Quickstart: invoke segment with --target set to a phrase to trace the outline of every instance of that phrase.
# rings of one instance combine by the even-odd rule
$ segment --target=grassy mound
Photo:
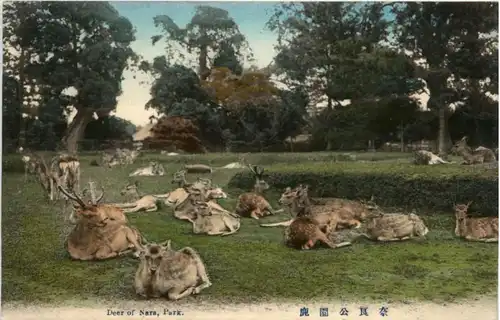
[[[267,180],[272,186],[281,190],[288,186],[295,186],[301,183],[310,185],[313,194],[319,197],[336,197],[352,199],[368,199],[374,194],[379,205],[450,211],[455,203],[463,203],[474,201],[470,211],[479,211],[483,214],[498,215],[498,171],[483,167],[454,165],[438,166],[417,166],[400,163],[375,162],[371,163],[348,163],[317,162],[313,163],[283,166],[279,165],[269,167]],[[245,189],[251,188],[254,182],[252,175],[247,172],[240,172],[233,177],[229,183],[230,187]]]

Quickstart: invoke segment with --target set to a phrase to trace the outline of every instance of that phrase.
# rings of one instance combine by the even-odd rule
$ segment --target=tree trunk
[[[209,75],[209,72],[207,64],[208,54],[208,48],[205,44],[200,47],[199,64],[199,75],[201,80],[206,80]]]
[[[402,122],[401,123],[399,128],[400,130],[400,145],[401,143],[400,147],[401,152],[405,152],[404,137],[404,126]]]
[[[18,100],[20,104],[20,129],[18,143],[18,147],[26,148],[26,144],[27,118],[23,118],[24,104],[24,94],[25,74],[24,70],[25,66],[25,51],[23,47],[21,49],[18,66],[19,81],[17,95],[18,93]]]
[[[438,153],[440,157],[446,157],[448,153],[448,143],[450,139],[448,130],[447,121],[447,110],[446,106],[440,105],[438,111],[439,122],[438,141]]]
[[[78,150],[78,143],[83,136],[86,127],[88,123],[92,120],[93,110],[89,110],[82,108],[77,111],[77,113],[68,128],[65,135],[62,140],[62,143],[67,152],[72,153],[76,153]]]

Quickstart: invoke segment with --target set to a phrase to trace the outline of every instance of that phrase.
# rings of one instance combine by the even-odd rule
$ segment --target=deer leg
[[[153,212],[158,210],[158,207],[155,205],[146,210],[146,212]]]
[[[486,238],[484,242],[488,243],[497,242],[498,242],[498,238]]]
[[[343,242],[338,244],[334,244],[332,241],[327,238],[325,234],[320,231],[317,234],[316,239],[312,239],[316,241],[315,242],[319,240],[328,246],[333,249],[340,247],[351,245],[351,243],[349,242]]]
[[[181,292],[182,289],[177,288],[173,288],[168,291],[168,298],[175,301],[190,295],[194,293],[195,289],[194,287],[190,287]]]
[[[107,245],[98,250],[95,254],[95,258],[99,260],[102,260],[115,257],[118,256],[118,252],[114,251]]]
[[[250,215],[250,217],[252,217],[254,219],[259,220],[259,217],[257,213],[258,211],[258,209],[256,209],[252,211]]]
[[[207,231],[206,234],[209,235],[221,235],[225,232],[217,231]]]

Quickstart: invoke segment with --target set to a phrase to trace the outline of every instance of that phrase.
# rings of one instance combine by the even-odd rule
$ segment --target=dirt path
[[[360,304],[352,303],[342,304],[338,302],[321,304],[316,303],[306,304],[266,304],[223,306],[216,306],[203,303],[195,306],[185,303],[174,303],[166,301],[145,302],[141,301],[130,301],[90,307],[79,304],[71,304],[75,306],[29,306],[9,303],[2,306],[2,319],[9,320],[49,320],[66,319],[75,320],[112,319],[142,319],[165,318],[216,320],[245,320],[256,319],[260,320],[291,319],[325,319],[318,314],[321,307],[328,307],[328,319],[342,319],[357,318],[369,320],[376,319],[415,320],[439,320],[443,319],[464,320],[476,319],[487,320],[496,320],[498,315],[496,297],[490,297],[447,304],[425,303],[420,302],[403,304],[387,304],[387,316],[382,318],[378,311],[383,305],[372,303],[366,305],[368,316],[360,317]],[[163,313],[165,309],[180,311],[184,314],[175,316]],[[300,317],[300,310],[303,306],[308,307],[309,317]],[[349,316],[340,316],[339,311],[345,306],[349,312]],[[158,314],[147,315],[139,315],[140,310],[147,311],[154,311]],[[133,310],[134,315],[126,315]],[[112,316],[111,311],[116,312]],[[123,311],[123,315],[118,314]]]

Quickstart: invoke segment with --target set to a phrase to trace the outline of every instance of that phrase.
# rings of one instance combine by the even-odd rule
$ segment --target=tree
[[[85,130],[85,139],[101,141],[110,140],[131,140],[134,133],[135,133],[136,129],[135,125],[129,121],[115,116],[106,116],[89,122]]]
[[[69,152],[76,152],[78,140],[82,137],[86,126],[92,119],[94,112],[99,116],[108,115],[116,106],[116,98],[120,93],[123,70],[128,67],[130,60],[134,61],[138,58],[130,48],[130,43],[135,40],[133,27],[127,19],[119,15],[112,5],[106,2],[80,2],[76,3],[54,2],[41,2],[36,21],[36,32],[33,37],[31,48],[37,57],[36,61],[30,61],[28,68],[46,99],[52,99],[51,107],[62,110],[74,107],[77,112],[63,139],[63,143]],[[75,94],[66,94],[69,88],[74,90]],[[28,18],[19,11],[21,20]]]
[[[279,5],[268,23],[269,29],[278,31],[279,36],[278,53],[274,62],[274,68],[283,77],[286,84],[293,88],[298,88],[310,94],[310,100],[313,108],[324,102],[328,110],[322,112],[317,122],[324,130],[322,136],[326,137],[327,149],[333,148],[334,141],[328,141],[349,128],[336,120],[336,114],[344,119],[349,119],[356,123],[356,129],[366,125],[372,112],[363,106],[369,105],[376,106],[381,99],[405,98],[421,89],[423,85],[415,75],[415,63],[386,44],[389,31],[390,23],[384,16],[385,3],[369,3],[357,4],[337,2],[321,3],[308,2]],[[349,110],[341,107],[344,100],[350,100],[351,105],[358,106]],[[353,133],[352,137],[368,137],[368,135]],[[369,112],[355,117],[354,112]],[[331,111],[336,108],[341,108],[339,112]],[[324,123],[330,119],[333,123]],[[342,127],[336,129],[336,124]]]
[[[152,137],[149,137],[144,140],[144,144],[151,148],[155,148],[166,149],[172,147],[178,150],[182,150],[188,152],[195,153],[206,152],[201,141],[198,136],[199,134],[199,130],[195,124],[191,120],[180,117],[162,117],[155,126],[151,129]]]
[[[4,88],[3,109],[5,129],[10,135],[11,140],[14,146],[25,146],[25,131],[27,124],[22,115],[23,113],[28,114],[32,114],[33,101],[36,100],[34,96],[36,90],[28,91],[24,88],[35,85],[35,81],[33,76],[29,71],[29,65],[35,61],[36,57],[36,53],[33,47],[36,40],[42,36],[39,27],[39,23],[46,14],[41,10],[41,3],[33,2],[12,2],[3,4],[3,74]]]
[[[154,23],[156,27],[161,27],[163,35],[156,35],[152,37],[153,44],[164,38],[166,41],[166,51],[170,61],[173,57],[173,54],[179,51],[173,47],[178,44],[189,53],[196,52],[198,56],[198,75],[203,81],[210,74],[210,64],[209,60],[210,53],[224,51],[229,52],[230,47],[236,55],[245,55],[251,58],[251,53],[245,38],[241,33],[238,26],[226,10],[209,6],[200,5],[196,7],[196,12],[188,24],[183,28],[179,27],[168,15],[161,15],[154,17]],[[181,53],[180,55],[181,60],[185,58]]]
[[[449,104],[462,100],[456,87],[448,85],[450,78],[458,81],[475,68],[480,66],[477,58],[484,49],[484,45],[478,40],[481,34],[488,34],[497,29],[498,19],[498,4],[485,2],[479,3],[466,3],[454,4],[442,2],[427,2],[423,3],[393,4],[393,12],[396,17],[395,31],[397,43],[401,48],[411,52],[412,59],[424,59],[427,66],[422,72],[422,78],[426,81],[430,97],[427,105],[438,113],[439,122],[438,145],[439,153],[443,155],[447,153],[450,139],[447,124],[450,113],[448,108]],[[464,54],[467,50],[468,45],[464,45],[464,40],[470,44],[474,43],[476,47],[474,51],[476,57]],[[467,56],[472,59],[467,61],[462,59]]]

